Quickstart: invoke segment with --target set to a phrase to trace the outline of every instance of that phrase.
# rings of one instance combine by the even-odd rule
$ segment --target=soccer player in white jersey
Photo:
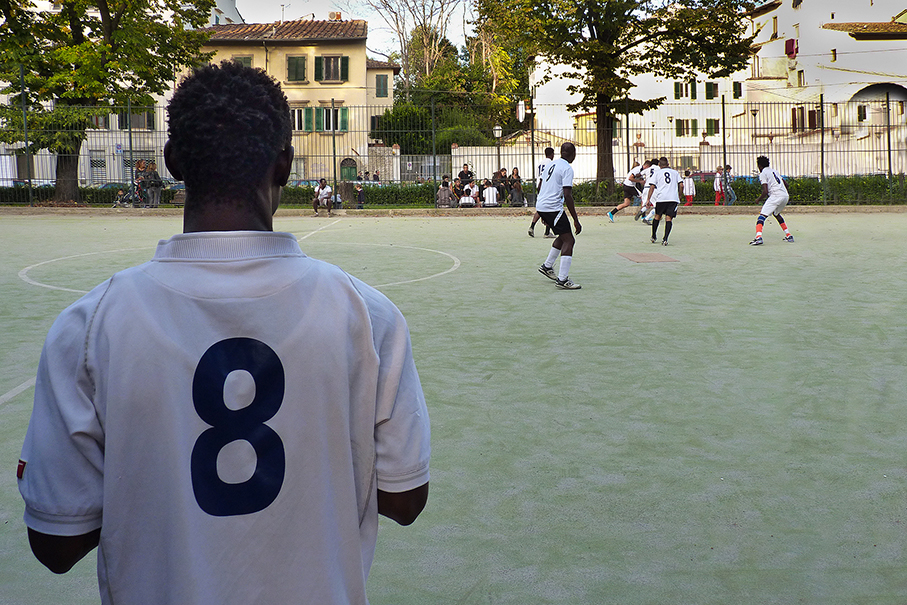
[[[548,147],[544,150],[545,157],[538,165],[536,169],[536,195],[537,199],[541,188],[543,177],[547,170],[549,165],[554,161],[554,148]],[[528,233],[529,237],[534,237],[534,230],[536,223],[541,219],[537,209],[533,216],[531,224]],[[545,224],[545,238],[554,237],[551,233],[551,229],[549,225]]]
[[[538,269],[540,273],[553,280],[557,288],[571,290],[582,288],[569,279],[569,271],[571,266],[575,238],[571,230],[570,223],[564,211],[565,205],[571,214],[577,235],[581,232],[582,228],[576,212],[572,192],[574,173],[571,165],[576,156],[576,149],[573,143],[566,142],[561,145],[561,157],[551,163],[542,178],[542,183],[536,204],[537,211],[545,224],[551,227],[556,236],[546,259]],[[560,264],[557,274],[553,269],[553,265],[560,255]]]
[[[640,173],[650,167],[650,163],[647,159],[641,167],[638,162],[634,162],[623,183],[623,188],[624,198],[622,203],[617,206],[607,214],[609,221],[613,223],[615,214],[624,208],[632,205],[634,199],[641,196],[641,189],[646,180]]]
[[[648,201],[646,194],[648,187],[644,183],[643,193],[641,197],[641,203],[640,208],[635,216],[635,221],[642,217],[644,223],[651,225],[651,220],[655,213],[654,204]],[[645,163],[649,165],[640,172],[646,184],[652,179],[654,174],[659,168],[659,159],[653,159]]]
[[[760,171],[759,180],[762,186],[762,192],[756,202],[766,200],[761,209],[756,224],[756,236],[749,245],[763,245],[762,233],[765,220],[770,214],[775,216],[785,235],[783,241],[793,243],[794,239],[780,213],[786,206],[789,200],[789,194],[783,179],[778,171],[770,167],[769,159],[765,156],[758,156],[757,165]]]
[[[289,105],[278,84],[262,71],[226,62],[199,68],[178,86],[168,106],[170,137],[163,152],[171,174],[186,183],[183,233],[160,242],[152,260],[114,275],[63,312],[51,328],[39,363],[33,410],[17,474],[32,551],[52,572],[63,573],[97,545],[101,603],[134,605],[367,604],[365,587],[376,544],[379,513],[405,525],[413,522],[426,504],[429,475],[429,423],[404,318],[384,295],[336,267],[303,255],[294,234],[272,232],[273,217],[293,162]]]
[[[651,243],[657,243],[657,231],[661,217],[665,215],[665,232],[661,243],[664,247],[668,245],[668,239],[672,229],[672,219],[677,216],[677,210],[683,191],[682,179],[677,171],[669,167],[667,158],[661,157],[658,162],[658,168],[647,182],[649,189],[647,203],[655,202],[655,213],[652,223],[652,230]]]

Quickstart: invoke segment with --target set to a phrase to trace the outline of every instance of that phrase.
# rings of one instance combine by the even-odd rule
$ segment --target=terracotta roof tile
[[[891,22],[871,22],[827,23],[822,25],[822,29],[846,32],[855,38],[864,37],[883,37],[901,39],[907,38],[907,23]]]
[[[297,20],[274,23],[240,24],[227,24],[211,26],[200,31],[211,33],[211,42],[242,41],[276,41],[291,42],[337,40],[363,40],[367,38],[368,29],[366,20],[330,21]]]
[[[387,62],[375,60],[369,58],[366,65],[367,69],[392,69],[395,75],[399,73],[401,68],[398,64],[391,62]]]

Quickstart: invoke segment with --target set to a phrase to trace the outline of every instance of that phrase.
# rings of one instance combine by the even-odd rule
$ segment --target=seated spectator
[[[464,186],[473,182],[475,178],[473,172],[469,168],[469,164],[464,164],[463,168],[457,176],[461,182]]]
[[[521,177],[520,177],[518,168],[514,167],[511,175],[508,179],[508,184],[509,194],[511,202],[511,206],[517,206],[521,207],[525,205],[525,200],[522,189]]]
[[[374,182],[378,182],[380,179],[378,170],[376,170],[373,175],[373,180]]]
[[[477,203],[478,192],[476,187],[472,184],[467,184],[463,189],[463,194],[460,199],[459,203],[459,207],[475,207]]]
[[[500,170],[494,173],[490,184],[496,188],[498,193],[498,199],[503,202],[507,194],[507,184],[508,180],[506,168],[501,168]]]
[[[455,178],[451,187],[454,196],[458,201],[463,195],[463,186],[462,186],[459,178]]]
[[[455,198],[447,180],[443,180],[437,192],[436,197],[436,207],[441,208],[450,208],[454,203]]]
[[[495,207],[499,206],[498,197],[499,190],[487,179],[484,184],[484,198],[482,204],[483,207]]]

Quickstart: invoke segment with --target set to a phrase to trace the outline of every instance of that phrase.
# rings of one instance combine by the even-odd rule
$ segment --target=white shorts
[[[778,214],[785,208],[789,200],[789,195],[782,196],[770,196],[765,202],[760,212],[761,214],[766,216]]]

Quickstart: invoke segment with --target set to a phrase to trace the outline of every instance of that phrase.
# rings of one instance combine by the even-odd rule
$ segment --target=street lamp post
[[[673,129],[673,122],[674,118],[673,114],[668,116],[669,124],[669,130],[668,135],[670,138],[671,143],[670,146],[670,158],[669,156],[670,164],[668,165],[674,166],[674,160],[673,156],[674,150],[674,138],[676,133]]]
[[[760,109],[753,107],[755,108],[751,108],[750,112],[753,118],[754,127],[753,128],[753,135],[754,145],[755,145],[757,137],[756,117]]]

